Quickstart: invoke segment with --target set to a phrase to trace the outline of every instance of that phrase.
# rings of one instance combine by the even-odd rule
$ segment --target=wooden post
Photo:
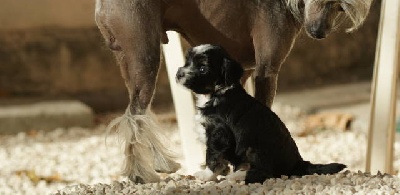
[[[247,93],[254,97],[255,92],[255,88],[254,83],[252,76],[250,76],[246,81],[244,84],[244,87]]]
[[[178,33],[170,31],[167,32],[169,43],[163,45],[163,51],[170,83],[178,125],[180,133],[182,148],[185,160],[186,174],[192,174],[200,170],[200,166],[205,162],[204,152],[201,143],[197,140],[198,136],[195,132],[195,126],[194,122],[195,110],[194,101],[191,92],[185,89],[181,86],[178,86],[175,80],[175,76],[178,68],[184,66],[184,58],[181,46],[180,37]]]
[[[396,90],[398,69],[400,34],[400,0],[382,0],[381,14],[376,51],[371,97],[371,109],[366,166],[366,171],[371,172],[379,171],[391,174],[394,174],[393,167],[393,146],[395,134],[396,122],[395,112],[396,110]]]

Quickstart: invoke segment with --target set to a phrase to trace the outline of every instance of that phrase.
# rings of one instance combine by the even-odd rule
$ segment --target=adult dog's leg
[[[287,19],[285,15],[285,10],[280,13],[276,13],[273,18],[265,18],[267,15],[261,15],[256,21],[254,26],[253,43],[255,50],[255,54],[256,66],[254,76],[255,74],[255,98],[262,103],[271,108],[276,92],[278,76],[281,65],[289,53],[294,42],[295,37],[297,36],[298,28],[294,26],[294,24],[285,22]]]
[[[96,21],[101,32],[111,50],[113,50],[117,60],[129,94],[130,103],[126,111],[125,115],[114,120],[110,125],[111,128],[116,128],[119,132],[125,143],[125,165],[123,174],[128,176],[132,180],[138,182],[151,182],[158,181],[160,177],[156,174],[155,170],[166,172],[173,172],[177,170],[179,166],[173,161],[169,152],[163,145],[164,141],[159,133],[153,121],[146,113],[154,92],[156,79],[158,71],[160,59],[161,7],[160,1],[156,0],[152,1],[146,0],[97,0],[96,5]]]
[[[278,51],[278,43],[276,43],[276,40],[268,39],[260,35],[259,39],[266,39],[268,40],[260,40],[254,41],[256,62],[256,66],[254,74],[255,90],[255,98],[263,104],[269,107],[271,107],[274,99],[277,87],[277,82],[280,65],[280,63],[276,56]],[[262,41],[262,45],[259,41]]]
[[[278,71],[272,70],[265,70],[271,66],[268,62],[269,65],[262,64],[258,65],[257,66],[255,72],[256,72],[255,77],[255,98],[260,102],[269,107],[271,107],[276,93],[277,85]]]

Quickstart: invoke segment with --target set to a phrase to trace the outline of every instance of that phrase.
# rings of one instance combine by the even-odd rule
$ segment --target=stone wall
[[[1,5],[0,10],[0,61],[0,100],[22,98],[77,99],[81,100],[93,107],[98,111],[109,111],[115,109],[123,109],[127,104],[127,93],[114,58],[106,46],[94,22],[94,0],[72,0],[66,1],[44,0],[27,1],[19,0],[0,0]],[[338,30],[323,41],[315,41],[302,34],[297,41],[294,49],[282,68],[279,80],[279,91],[336,83],[371,79],[372,73],[376,36],[379,17],[379,6],[376,2],[365,25],[356,32],[351,34],[346,34]],[[157,91],[154,101],[154,107],[161,109],[173,108],[168,81],[164,66],[162,66],[157,86]]]

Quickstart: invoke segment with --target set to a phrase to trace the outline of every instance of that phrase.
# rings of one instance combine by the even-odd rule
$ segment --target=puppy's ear
[[[236,83],[240,83],[240,80],[243,74],[243,69],[239,63],[232,59],[228,57],[225,57],[224,60],[222,68],[222,76],[224,77],[225,81],[225,85],[228,86]]]

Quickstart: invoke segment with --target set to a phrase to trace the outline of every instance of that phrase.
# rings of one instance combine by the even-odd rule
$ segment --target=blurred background
[[[107,48],[94,20],[94,0],[37,0],[33,1],[15,0],[0,0],[0,163],[0,194],[42,194],[52,192],[72,183],[84,183],[91,184],[122,179],[119,173],[122,161],[119,151],[120,144],[104,146],[105,125],[124,110],[128,104],[128,95],[112,52]],[[379,20],[380,0],[375,0],[365,23],[361,28],[351,34],[345,33],[343,27],[332,33],[324,40],[313,40],[301,33],[291,53],[283,65],[279,75],[277,97],[273,108],[284,121],[290,129],[304,129],[307,124],[309,129],[332,129],[339,128],[343,134],[336,131],[325,131],[317,135],[305,136],[312,133],[305,131],[294,133],[300,150],[306,159],[324,162],[340,161],[348,165],[350,170],[363,170],[364,166],[369,107],[370,87],[372,77]],[[164,121],[169,133],[175,137],[170,139],[179,146],[180,140],[175,121],[174,108],[164,62],[160,70],[152,108]],[[299,123],[299,113],[315,113],[317,109],[331,111],[339,107],[339,114],[330,116],[332,126],[320,126],[321,118],[311,118],[309,124],[303,122]],[[355,128],[361,131],[345,132],[355,116],[362,119],[359,126]],[[400,166],[400,160],[395,165],[397,173]],[[188,44],[183,41],[183,47],[187,48]],[[396,154],[396,160],[400,158],[400,154]]]

